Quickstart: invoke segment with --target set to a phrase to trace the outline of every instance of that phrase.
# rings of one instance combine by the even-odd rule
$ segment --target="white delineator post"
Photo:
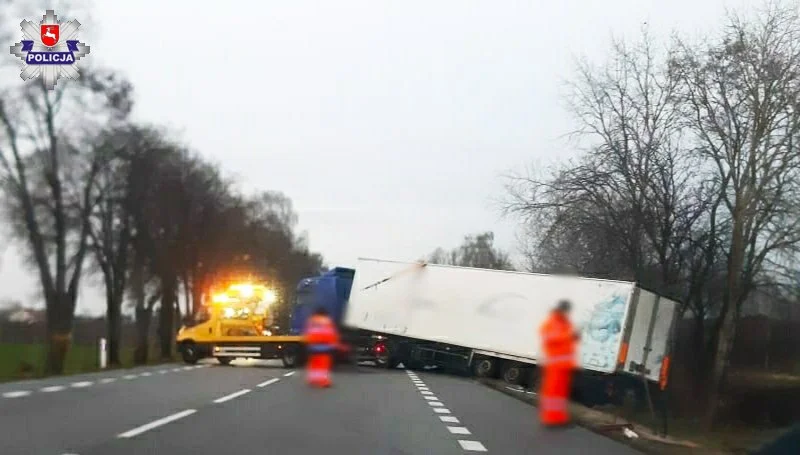
[[[107,366],[107,361],[108,357],[107,352],[107,342],[106,338],[100,338],[98,343],[99,345],[99,368],[104,370]]]

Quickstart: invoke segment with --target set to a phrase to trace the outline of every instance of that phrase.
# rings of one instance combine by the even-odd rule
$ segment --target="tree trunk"
[[[51,301],[47,302],[47,341],[48,339],[45,369],[45,374],[52,375],[63,374],[64,370],[65,361],[71,342],[71,334],[73,319],[73,312],[70,310],[71,306],[67,300],[69,296],[62,294],[57,294]]]
[[[182,274],[182,285],[184,293],[184,312],[187,317],[191,315],[193,306],[192,303],[192,291],[193,285],[190,281],[189,274],[187,271]]]
[[[726,294],[722,302],[721,323],[716,339],[716,348],[714,349],[713,366],[709,384],[707,411],[703,422],[706,429],[711,430],[716,420],[720,404],[720,400],[729,357],[733,344],[735,335],[739,300],[741,294],[740,281],[744,257],[744,243],[743,226],[741,220],[734,216],[728,270]]]
[[[172,358],[172,347],[174,343],[174,319],[175,311],[177,280],[175,276],[171,275],[161,277],[162,292],[159,319],[160,355],[162,359],[167,360]]]
[[[109,303],[107,309],[107,334],[108,342],[107,346],[108,352],[108,364],[112,366],[117,366],[121,364],[120,353],[121,325],[121,297],[113,294],[113,291],[109,297]]]
[[[195,271],[192,275],[192,284],[191,288],[192,300],[192,310],[191,315],[195,314],[199,310],[202,305],[203,293],[203,289],[205,284],[205,280],[201,279],[201,274]]]
[[[136,307],[136,318],[137,340],[134,356],[134,363],[138,365],[143,365],[147,363],[149,358],[149,332],[152,313],[150,308],[143,304]]]
[[[151,307],[146,303],[144,273],[145,265],[143,256],[140,252],[134,251],[133,266],[131,270],[130,287],[131,292],[135,305],[136,341],[136,345],[134,353],[134,363],[138,365],[142,365],[147,363],[149,355],[149,333],[151,314]]]

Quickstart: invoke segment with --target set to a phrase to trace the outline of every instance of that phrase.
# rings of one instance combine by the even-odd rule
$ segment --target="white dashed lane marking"
[[[70,388],[79,389],[89,387],[95,385],[95,381],[78,381],[61,385],[56,385],[44,386],[36,391],[40,393],[52,393],[61,391]],[[138,374],[129,374],[119,377],[108,377],[98,380],[96,384],[108,384],[116,381],[120,379],[132,380],[141,377],[148,377],[153,375],[156,371],[145,371]],[[165,368],[157,371],[162,375],[171,372],[176,372],[209,367],[209,364],[203,364],[192,366],[171,368],[173,369]],[[0,394],[1,398],[17,398],[29,396],[33,392],[26,390],[11,391]],[[285,374],[285,376],[289,376],[295,372]]]
[[[295,374],[294,370],[289,372],[284,374],[285,377],[289,377]]]
[[[461,423],[457,417],[450,415],[451,411],[444,407],[444,403],[431,392],[429,388],[414,373],[408,372],[410,378],[417,388],[425,400],[436,414],[440,414],[439,417],[440,421],[449,424],[459,424]],[[481,442],[472,440],[457,440],[463,451],[482,452],[488,452],[486,448]],[[472,435],[471,431],[466,426],[445,425],[450,434],[459,435]]]
[[[464,451],[469,451],[486,452],[488,451],[486,447],[481,443],[477,441],[465,440],[460,440],[458,441]]]
[[[279,378],[274,378],[269,380],[268,380],[257,385],[257,387],[261,388],[279,381]]]
[[[151,422],[118,435],[118,438],[131,438],[150,430],[188,416],[196,412],[196,409],[189,409]]]
[[[20,391],[16,391],[6,392],[1,395],[5,398],[15,398],[27,396],[31,394],[31,392],[29,391],[24,390]]]
[[[252,390],[250,389],[244,389],[239,391],[225,396],[217,399],[212,402],[216,403],[222,403],[231,400],[248,393]]]
[[[66,387],[64,386],[59,385],[55,386],[51,386],[40,388],[40,392],[48,393],[61,391],[65,389]]]

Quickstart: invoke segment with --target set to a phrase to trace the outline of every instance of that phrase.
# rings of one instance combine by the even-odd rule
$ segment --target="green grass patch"
[[[46,351],[46,344],[30,344],[0,343],[0,382],[40,377],[44,377],[44,366]],[[98,370],[98,350],[97,346],[77,345],[72,345],[69,350],[65,362],[64,375],[90,372]],[[121,367],[126,368],[134,366],[133,357],[134,347],[123,347],[120,354],[122,363]],[[161,361],[153,359],[157,353],[155,346],[151,346],[150,351],[151,363],[158,363]]]

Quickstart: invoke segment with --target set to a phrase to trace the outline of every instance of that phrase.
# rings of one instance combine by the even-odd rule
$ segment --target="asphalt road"
[[[333,389],[309,389],[303,381],[303,371],[291,372],[272,362],[239,362],[228,368],[211,363],[188,367],[173,365],[13,383],[0,384],[0,455],[125,455],[158,454],[225,455],[234,453],[283,454],[445,455],[477,453],[512,454],[635,454],[632,449],[583,429],[545,430],[538,425],[533,407],[469,380],[430,373],[380,370],[372,367],[345,367],[335,373]]]

